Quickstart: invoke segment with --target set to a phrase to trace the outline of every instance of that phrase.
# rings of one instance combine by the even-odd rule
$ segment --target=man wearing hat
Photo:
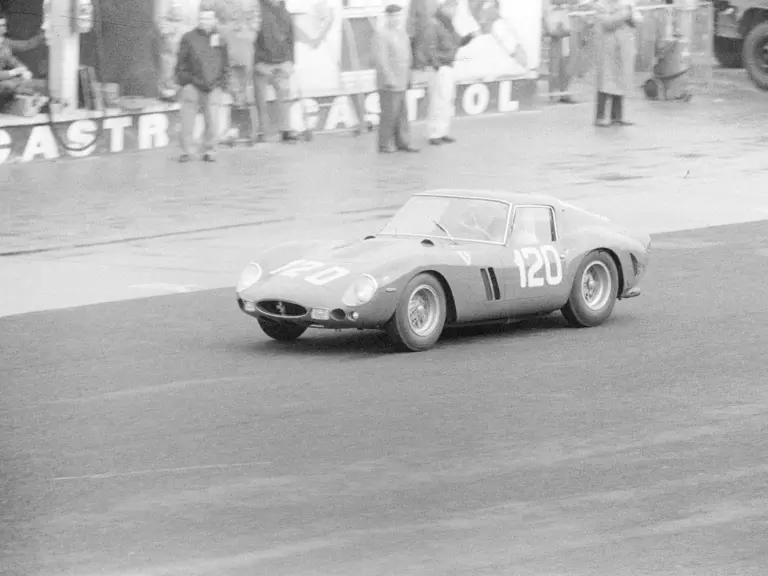
[[[396,4],[389,4],[385,10],[385,26],[376,36],[375,56],[381,111],[379,126],[379,152],[390,153],[400,150],[408,152],[419,151],[410,145],[410,133],[406,102],[406,94],[410,78],[412,60],[411,43],[404,27],[402,7]]]

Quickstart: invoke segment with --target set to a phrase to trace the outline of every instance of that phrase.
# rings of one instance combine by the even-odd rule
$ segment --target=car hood
[[[394,281],[405,273],[426,263],[437,264],[449,259],[460,261],[455,252],[467,249],[467,245],[420,237],[369,237],[369,239],[329,243],[309,242],[296,242],[275,247],[262,257],[253,260],[261,266],[263,273],[262,278],[250,293],[259,292],[262,296],[278,294],[297,295],[309,290],[317,294],[334,295],[344,291],[362,274],[372,275],[382,286]],[[319,283],[312,282],[312,274],[334,268],[341,268],[348,272],[336,280]],[[286,266],[295,261],[311,262],[310,266],[297,272],[285,273]]]

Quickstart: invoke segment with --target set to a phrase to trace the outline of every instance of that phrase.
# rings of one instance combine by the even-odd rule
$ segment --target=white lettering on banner
[[[12,152],[11,147],[12,143],[12,139],[10,135],[6,130],[0,129],[0,164],[5,163],[9,158]]]
[[[500,112],[519,111],[519,102],[515,100],[511,100],[512,85],[511,81],[506,80],[499,83],[499,93],[498,108]]]
[[[425,96],[426,92],[425,88],[416,88],[407,91],[406,96],[406,102],[409,122],[416,121],[418,116],[418,106],[419,100]]]
[[[123,152],[125,143],[124,133],[125,129],[133,125],[132,117],[123,116],[125,117],[118,117],[108,118],[103,121],[103,127],[110,132],[110,137],[109,152]]]
[[[563,273],[561,261],[557,251],[551,244],[539,247],[527,247],[514,251],[514,258],[520,277],[520,288],[532,287],[540,287],[544,286],[546,277],[546,283],[551,286],[559,285],[562,281],[563,277]],[[532,256],[534,260],[531,266],[526,271],[527,259]],[[544,268],[544,277],[536,276]],[[554,265],[554,273],[552,268]]]
[[[357,114],[348,96],[338,96],[333,99],[330,110],[327,116],[324,128],[326,130],[333,130],[337,128],[342,123],[347,128],[351,128],[358,125],[358,121]]]
[[[164,114],[156,113],[142,115],[139,119],[138,134],[139,148],[143,150],[153,148],[160,148],[168,146],[169,142],[168,130],[169,126],[169,122],[168,117]]]
[[[37,156],[42,154],[47,159],[55,159],[59,157],[59,152],[57,143],[49,125],[40,125],[34,127],[30,134],[22,156],[22,161],[27,162],[31,161]]]
[[[96,142],[94,137],[98,128],[96,121],[87,120],[79,120],[72,123],[67,130],[67,140],[72,147],[79,148],[76,150],[68,150],[69,154],[74,157],[87,157],[94,151]],[[78,149],[87,146],[84,150]]]
[[[464,112],[468,115],[477,115],[486,111],[490,100],[490,93],[488,87],[484,84],[475,83],[467,86],[463,94],[462,101],[462,105]]]
[[[378,126],[380,118],[381,111],[379,94],[377,91],[369,94],[365,97],[364,104],[365,115],[364,118],[366,122],[368,122],[374,126]]]
[[[291,107],[291,118],[290,125],[299,131],[303,131],[307,129],[314,131],[316,130],[319,122],[319,116],[320,106],[316,99],[310,98],[297,101]]]

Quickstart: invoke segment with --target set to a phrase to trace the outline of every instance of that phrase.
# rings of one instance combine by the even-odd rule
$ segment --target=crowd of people
[[[381,111],[378,132],[378,151],[383,154],[419,151],[413,144],[406,107],[406,94],[418,69],[427,77],[428,90],[427,141],[434,146],[452,143],[451,124],[456,87],[453,69],[458,50],[475,39],[479,32],[459,35],[453,25],[458,0],[445,0],[424,13],[424,3],[411,2],[407,12],[400,4],[390,3],[384,10],[385,22],[372,41]],[[181,106],[181,162],[189,161],[196,152],[195,127],[198,114],[202,112],[205,124],[201,153],[204,161],[213,161],[219,133],[217,110],[223,93],[230,92],[232,71],[228,41],[218,28],[214,4],[204,0],[199,9],[198,25],[181,37],[176,59],[175,74]],[[253,78],[255,113],[251,115],[252,140],[262,141],[277,129],[280,141],[291,143],[299,140],[290,125],[291,85],[295,59],[293,22],[284,0],[259,0],[261,21],[253,46]],[[595,126],[630,125],[624,117],[624,99],[631,88],[635,55],[635,29],[642,19],[634,0],[593,0],[589,3],[595,11],[596,46],[594,62],[596,75],[596,106]],[[568,90],[573,67],[563,46],[569,35],[567,15],[575,3],[584,4],[582,0],[545,0],[543,29],[550,42],[550,74],[551,90],[561,102],[573,102]],[[14,56],[14,52],[29,48],[6,38],[6,18],[0,13],[0,110],[19,95],[39,90],[29,70]],[[277,103],[271,110],[266,104],[269,86],[275,91]],[[610,121],[605,118],[609,101],[611,105]]]

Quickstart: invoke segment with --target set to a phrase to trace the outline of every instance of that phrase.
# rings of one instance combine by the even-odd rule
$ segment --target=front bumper
[[[315,328],[328,329],[382,329],[393,315],[397,302],[397,296],[394,292],[386,293],[377,294],[371,302],[357,307],[349,307],[339,304],[331,306],[328,302],[305,300],[298,302],[294,299],[286,299],[245,294],[238,296],[237,300],[239,308],[246,314],[252,317]]]

